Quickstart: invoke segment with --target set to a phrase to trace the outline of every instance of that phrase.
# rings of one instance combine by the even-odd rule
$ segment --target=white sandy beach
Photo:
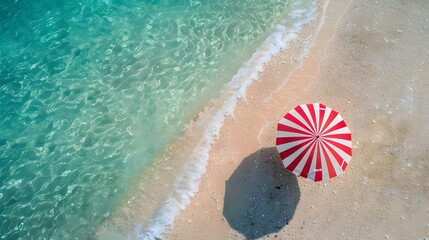
[[[250,238],[285,239],[429,239],[429,149],[428,145],[429,127],[429,41],[429,3],[420,1],[347,1],[331,0],[323,19],[319,19],[323,24],[314,40],[305,59],[299,63],[293,46],[273,58],[259,75],[257,81],[248,88],[246,96],[238,102],[233,114],[225,119],[219,138],[212,147],[206,172],[200,183],[198,191],[189,204],[176,218],[173,225],[161,239],[239,239]],[[353,157],[345,173],[331,180],[316,183],[290,174],[283,169],[275,148],[275,138],[277,121],[297,104],[320,102],[339,111],[353,133]],[[305,37],[318,26],[316,22],[302,33]]]

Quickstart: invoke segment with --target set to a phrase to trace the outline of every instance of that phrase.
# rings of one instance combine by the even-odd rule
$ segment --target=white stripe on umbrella
[[[351,134],[344,121],[338,113],[330,108],[318,103],[313,104],[305,104],[297,106],[283,117],[279,122],[277,132],[276,147],[280,154],[284,167],[298,175],[317,181],[332,178],[343,172],[347,166],[351,158],[352,153],[351,148]]]

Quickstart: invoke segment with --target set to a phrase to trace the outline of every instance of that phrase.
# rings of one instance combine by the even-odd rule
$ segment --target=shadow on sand
[[[276,149],[274,148],[264,148],[246,157],[226,182],[225,199],[223,213],[230,226],[242,234],[248,239],[253,239],[277,232],[290,222],[293,216],[300,197],[300,192],[296,176],[284,169]]]

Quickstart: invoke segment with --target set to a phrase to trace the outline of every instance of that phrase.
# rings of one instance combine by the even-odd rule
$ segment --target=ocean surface
[[[223,89],[247,66],[256,64],[256,70],[245,73],[242,81],[254,79],[257,71],[270,56],[285,47],[285,42],[293,40],[302,25],[314,18],[315,1],[305,0],[288,1],[278,0],[209,1],[205,0],[156,0],[56,1],[2,0],[0,4],[0,239],[87,239],[93,237],[99,225],[129,192],[133,181],[165,151],[167,145],[173,143],[199,111],[213,99],[219,97]],[[264,53],[260,52],[262,44],[266,46]]]

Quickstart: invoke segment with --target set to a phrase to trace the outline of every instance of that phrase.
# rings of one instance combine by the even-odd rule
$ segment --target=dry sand
[[[429,122],[429,47],[429,3],[425,1],[351,1],[331,0],[322,27],[315,38],[308,54],[302,63],[295,61],[293,47],[273,58],[254,84],[248,89],[246,97],[238,103],[233,115],[226,118],[217,142],[213,145],[206,173],[201,181],[199,190],[187,208],[183,210],[163,239],[241,239],[245,238],[300,239],[429,239]],[[277,121],[288,111],[299,103],[321,102],[339,111],[348,124],[353,136],[353,156],[346,173],[328,181],[314,183],[288,173],[284,170],[274,147]],[[318,27],[310,26],[307,31]]]

